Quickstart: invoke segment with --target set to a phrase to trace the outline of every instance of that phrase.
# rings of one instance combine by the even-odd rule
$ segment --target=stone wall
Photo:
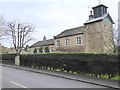
[[[84,52],[85,41],[83,37],[83,34],[79,34],[79,35],[70,36],[57,39],[55,39],[54,43],[55,51],[59,51],[68,52]],[[77,42],[77,37],[81,37],[81,44],[78,45]],[[66,47],[65,43],[65,40],[68,39],[69,39],[68,45]],[[60,46],[57,46],[57,40],[60,40]]]
[[[88,24],[86,25],[86,29],[84,33],[84,36],[83,36],[85,40],[85,46],[86,44],[85,48],[85,52],[90,53],[99,53],[103,52],[103,46],[102,48],[103,44],[103,38],[101,37],[102,35],[102,25],[101,27],[102,23],[100,20],[99,22]]]
[[[103,40],[104,38],[103,42],[104,44],[103,48],[105,53],[113,53],[114,49],[114,41],[113,28],[112,23],[108,20],[110,19],[105,18],[102,23],[103,25]],[[107,22],[106,23],[106,21],[107,21]]]
[[[86,40],[85,39],[86,43],[86,46],[85,51],[89,53],[105,53],[110,51],[110,48],[112,52],[113,50],[113,44],[112,37],[113,39],[112,28],[112,24],[109,20],[108,18],[106,21],[106,17],[104,22],[104,20],[102,21],[98,21],[100,22],[93,23],[86,25],[86,30],[84,36]]]

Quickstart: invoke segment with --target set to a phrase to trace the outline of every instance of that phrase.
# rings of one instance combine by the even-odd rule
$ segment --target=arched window
[[[49,49],[49,47],[46,47],[44,48],[46,53],[49,52],[50,52]]]
[[[37,49],[35,48],[33,52],[33,53],[37,53]]]

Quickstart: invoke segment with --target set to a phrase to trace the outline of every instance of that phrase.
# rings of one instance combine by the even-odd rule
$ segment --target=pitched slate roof
[[[70,36],[81,34],[82,34],[85,28],[84,26],[80,26],[82,27],[71,28],[73,29],[68,29],[62,32],[56,36],[54,36],[55,39],[58,38]]]
[[[37,47],[49,45],[54,45],[54,39],[48,39],[50,40],[39,41],[29,47]]]
[[[113,25],[114,23],[114,22],[108,12],[107,14],[106,14],[101,17],[89,19],[84,23],[84,25],[92,23],[99,21],[101,21],[105,18],[108,17]]]
[[[98,5],[91,8],[94,9],[94,8],[103,6],[107,8],[108,8],[108,7],[102,4],[100,5]]]

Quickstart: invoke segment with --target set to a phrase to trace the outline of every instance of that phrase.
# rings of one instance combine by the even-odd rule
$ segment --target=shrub
[[[24,66],[37,68],[46,69],[50,68],[51,70],[55,70],[60,69],[58,70],[64,71],[64,70],[68,72],[75,72],[83,74],[90,74],[94,76],[98,77],[98,74],[101,78],[101,75],[108,75],[108,77],[109,79],[113,77],[117,74],[120,74],[120,72],[118,70],[119,65],[118,67],[119,64],[120,66],[117,55],[98,54],[94,54],[78,53],[53,53],[51,54],[34,54],[22,55],[20,56],[21,62],[21,66]],[[14,55],[10,57],[8,54],[8,57],[3,56],[3,58],[10,58],[10,60],[13,59]]]
[[[3,59],[2,63],[14,64],[15,60],[16,54],[3,54],[1,55],[2,57],[2,61]]]

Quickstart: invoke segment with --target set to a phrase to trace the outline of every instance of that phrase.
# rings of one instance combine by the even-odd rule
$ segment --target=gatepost
[[[20,66],[20,61],[19,56],[16,56],[15,59],[15,65]]]

